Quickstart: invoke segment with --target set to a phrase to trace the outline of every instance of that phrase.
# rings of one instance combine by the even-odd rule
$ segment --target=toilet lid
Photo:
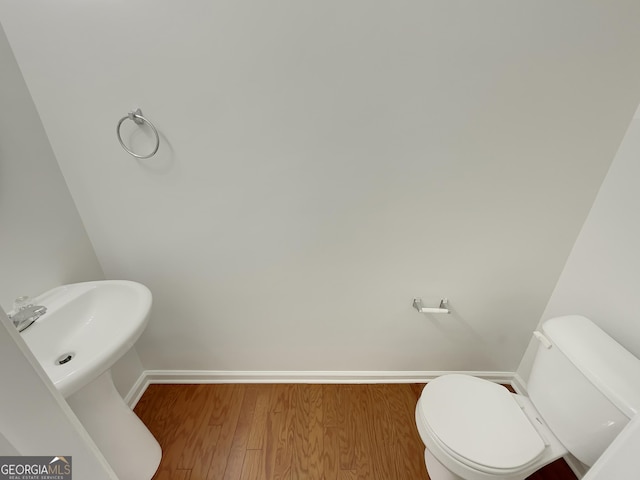
[[[423,415],[429,429],[450,451],[475,465],[492,469],[516,469],[530,463],[544,451],[545,444],[509,391],[500,385],[474,377],[465,375],[452,374],[439,377],[427,384],[420,399]]]

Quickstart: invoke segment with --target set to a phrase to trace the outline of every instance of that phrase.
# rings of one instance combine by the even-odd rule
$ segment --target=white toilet
[[[466,375],[452,374],[439,377],[426,385],[416,407],[416,420],[419,433],[425,445],[425,458],[430,480],[522,480],[545,465],[570,452],[584,464],[591,466],[633,416],[640,410],[640,361],[585,317],[573,315],[550,319],[543,324],[542,331],[533,333],[540,340],[528,385],[529,398],[511,393],[503,387],[489,381]]]

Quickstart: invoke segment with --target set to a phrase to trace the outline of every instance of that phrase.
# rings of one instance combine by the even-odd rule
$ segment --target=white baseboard
[[[123,397],[125,403],[132,409],[134,408],[148,387],[150,383],[147,379],[146,372],[144,370],[137,380],[126,395]]]
[[[516,392],[517,393],[523,395],[527,395],[527,385],[518,373],[514,373],[511,382],[512,387],[513,387]]]
[[[193,370],[145,370],[123,400],[132,408],[137,404],[144,392],[150,384],[195,384],[218,383],[282,383],[347,384],[400,383],[425,383],[441,375],[455,373],[466,374],[486,379],[494,382],[511,384],[514,377],[514,372],[460,371],[289,371],[215,371]]]

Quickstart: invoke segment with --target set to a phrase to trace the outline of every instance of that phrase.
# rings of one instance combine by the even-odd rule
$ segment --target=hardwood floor
[[[377,480],[429,480],[424,463],[423,446],[415,427],[414,410],[422,386],[416,384],[364,385],[242,384],[202,384],[198,385],[150,385],[134,410],[158,440],[163,450],[163,458],[154,480],[296,480],[307,479],[340,480],[370,479]],[[529,478],[533,480],[572,480],[576,478],[563,460],[544,468]]]

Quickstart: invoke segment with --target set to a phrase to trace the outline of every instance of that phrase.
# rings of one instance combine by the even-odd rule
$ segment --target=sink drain
[[[66,353],[61,356],[57,359],[55,363],[58,365],[63,365],[69,362],[73,359],[74,355],[73,353]]]

